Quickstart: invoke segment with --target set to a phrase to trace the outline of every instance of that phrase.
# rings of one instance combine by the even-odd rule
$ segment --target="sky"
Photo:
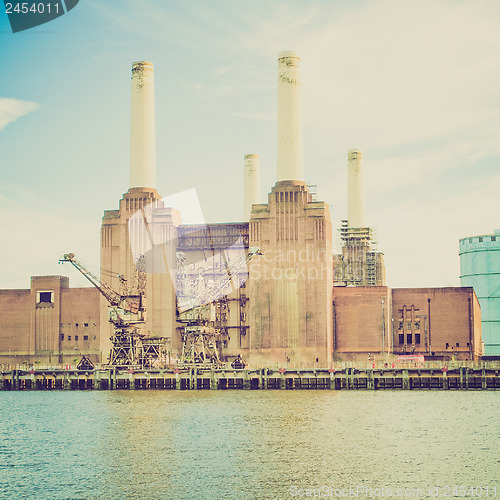
[[[493,0],[331,0],[251,1],[81,0],[75,8],[52,22],[13,34],[2,4],[0,11],[0,229],[0,289],[29,288],[30,275],[69,275],[71,287],[89,285],[77,271],[57,263],[63,253],[73,252],[95,270],[99,267],[100,226],[104,210],[113,210],[129,187],[130,81],[132,62],[146,60],[155,64],[157,148],[157,188],[162,197],[195,188],[207,223],[242,221],[243,165],[245,153],[261,154],[261,202],[265,202],[276,178],[277,55],[284,50],[296,50],[302,58],[304,159],[305,181],[318,186],[318,199],[329,204],[334,230],[334,248],[339,249],[338,227],[347,216],[347,151],[353,147],[363,150],[365,223],[377,229],[378,250],[384,253],[388,287],[425,287],[460,286],[459,238],[491,233],[500,227],[500,2]]]

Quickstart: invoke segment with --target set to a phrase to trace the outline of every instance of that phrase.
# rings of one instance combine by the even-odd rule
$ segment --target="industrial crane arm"
[[[237,276],[245,267],[247,263],[251,260],[254,255],[261,255],[258,247],[250,247],[247,254],[241,256],[228,266],[227,272],[217,279],[212,288],[209,289],[207,293],[200,297],[202,303],[207,303],[215,300],[220,297],[222,292],[227,289],[228,285],[232,282],[233,276]]]
[[[69,262],[87,278],[99,291],[107,300],[112,306],[119,306],[122,301],[122,296],[101,280],[87,269],[85,267],[82,263],[75,259],[75,255],[73,253],[69,253],[64,255],[62,259],[59,260],[60,263]]]

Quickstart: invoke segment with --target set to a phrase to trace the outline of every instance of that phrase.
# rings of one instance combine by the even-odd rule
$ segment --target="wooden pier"
[[[256,390],[292,390],[311,389],[334,390],[380,390],[387,389],[410,390],[500,390],[500,367],[479,367],[435,368],[380,368],[304,369],[267,368],[225,369],[206,368],[162,369],[134,370],[130,369],[98,369],[89,371],[72,369],[27,369],[5,370],[0,373],[0,390],[200,390],[226,390],[233,389]]]

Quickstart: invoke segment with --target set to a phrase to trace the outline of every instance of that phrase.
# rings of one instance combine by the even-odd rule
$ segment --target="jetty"
[[[98,368],[91,370],[80,370],[71,367],[2,369],[0,377],[0,390],[10,391],[57,390],[228,390],[232,389],[251,390],[388,390],[500,390],[500,362],[476,364],[472,366],[372,367],[343,366],[335,368],[309,368],[261,367],[236,369],[232,368],[198,367],[181,368],[173,367],[159,369],[107,368]]]

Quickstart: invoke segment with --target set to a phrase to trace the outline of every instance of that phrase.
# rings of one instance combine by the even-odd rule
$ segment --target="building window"
[[[68,341],[72,340],[71,339],[71,337],[69,334],[68,336]]]
[[[403,321],[400,321],[399,324],[399,329],[403,329]]]
[[[75,335],[75,341],[78,341],[79,339],[78,335]]]
[[[89,335],[84,335],[83,340],[86,341],[87,341],[89,337],[87,336]]]
[[[479,242],[483,242],[483,237],[479,237]]]
[[[64,334],[61,334],[60,336],[60,340],[63,341],[64,341]]]
[[[449,343],[446,343],[446,349],[450,348],[449,347]]]
[[[412,334],[407,334],[407,343],[410,344],[412,343]]]
[[[40,304],[50,304],[54,303],[54,292],[52,291],[41,291],[37,292],[37,303]]]
[[[78,327],[80,325],[77,323],[75,323],[75,327]]]
[[[415,334],[415,344],[420,344],[420,334]]]
[[[404,344],[404,334],[399,334],[399,344]]]
[[[84,327],[88,327],[90,325],[88,323],[84,323]]]
[[[96,336],[94,336],[94,340],[96,340]]]
[[[411,330],[412,323],[410,322],[412,321],[408,321],[407,324],[407,330]]]
[[[456,344],[456,347],[460,347],[458,341]]]
[[[415,325],[415,329],[418,330],[420,329],[420,321],[416,321]]]
[[[491,239],[491,241],[496,241],[496,236],[492,236]]]

